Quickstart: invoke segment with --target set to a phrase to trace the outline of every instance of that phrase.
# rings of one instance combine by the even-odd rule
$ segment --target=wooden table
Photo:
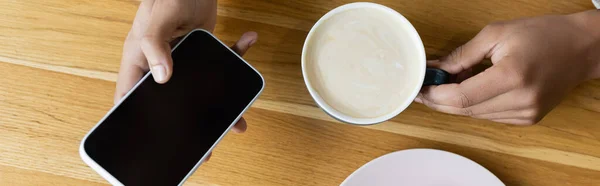
[[[216,150],[210,162],[206,163],[188,180],[187,185],[337,185],[363,164],[379,156],[399,150],[414,148],[435,148],[457,153],[472,159],[490,170],[508,185],[600,185],[600,81],[591,81],[580,86],[574,91],[538,125],[527,127],[516,127],[475,119],[438,113],[416,103],[391,121],[368,127],[360,127],[338,123],[318,109],[306,90],[302,78],[300,64],[301,48],[308,31],[316,20],[330,9],[349,2],[349,0],[320,1],[314,0],[219,0],[216,36],[230,45],[244,32],[252,30],[259,32],[259,41],[245,56],[266,78],[267,86],[262,96],[245,115],[250,127],[245,134],[228,134]],[[139,2],[127,0],[0,0],[0,185],[106,185],[105,181],[83,163],[78,154],[78,146],[82,138],[111,107],[124,38],[129,29]],[[380,0],[379,2],[404,14],[414,25],[421,35],[429,58],[443,56],[472,37],[489,22],[536,15],[573,13],[594,8],[589,0],[510,0]]]

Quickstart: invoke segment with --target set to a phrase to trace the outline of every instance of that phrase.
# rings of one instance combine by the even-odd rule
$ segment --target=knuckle
[[[469,108],[463,108],[459,110],[461,111],[460,112],[459,114],[466,116],[470,116],[468,117],[474,116],[473,111]]]
[[[469,97],[462,89],[459,84],[454,87],[453,86],[451,92],[448,92],[443,98],[439,98],[448,105],[459,108],[467,108],[471,106],[472,105],[472,101]]]
[[[495,21],[497,22],[493,22],[485,26],[482,30],[483,31],[487,32],[492,31],[496,31],[504,27],[505,23],[501,21]]]
[[[441,68],[448,68],[445,70],[448,70],[454,72],[460,72],[465,70],[465,69],[459,61],[463,58],[465,50],[464,51],[464,46],[460,46],[451,52],[444,60],[448,60],[448,63],[442,63],[443,67]]]
[[[532,109],[525,110],[523,114],[525,118],[533,120],[538,119],[541,113],[542,112],[538,109],[534,109],[536,108]]]
[[[449,57],[452,59],[456,59],[460,58],[461,54],[462,56],[463,50],[463,46],[460,46],[458,47],[449,54]]]
[[[539,109],[535,108],[533,109],[531,109],[524,111],[523,115],[525,118],[525,125],[531,125],[539,123],[542,120],[543,116],[543,111]]]
[[[465,93],[461,92],[460,91],[459,97],[459,101],[460,105],[458,105],[462,108],[466,108],[470,106],[471,104],[471,102],[469,98]]]
[[[494,38],[501,35],[505,30],[505,28],[507,24],[504,22],[494,22],[485,26],[478,34],[478,36],[487,36],[485,37],[489,39],[489,37]]]
[[[537,124],[535,123],[539,122],[533,119],[528,119],[524,121],[523,125],[529,126],[532,125]]]

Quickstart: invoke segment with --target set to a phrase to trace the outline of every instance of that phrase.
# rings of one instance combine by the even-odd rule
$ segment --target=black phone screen
[[[156,84],[152,77],[148,77],[105,118],[87,137],[83,146],[89,157],[122,183],[126,185],[178,185],[232,124],[259,93],[263,86],[263,79],[256,71],[215,38],[204,31],[198,30],[191,33],[172,51],[173,63],[173,75],[166,84]]]

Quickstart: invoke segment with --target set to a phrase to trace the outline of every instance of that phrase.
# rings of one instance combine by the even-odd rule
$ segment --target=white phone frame
[[[124,185],[90,157],[85,150],[84,147],[85,142],[88,137],[110,114],[126,99],[127,99],[132,92],[137,89],[138,86],[150,76],[151,76],[151,72],[148,72],[118,103],[114,105],[111,109],[85,136],[82,140],[80,144],[79,152],[82,159],[85,163],[98,173],[112,185]],[[262,87],[256,95],[248,104],[244,109],[229,126],[211,147],[207,152],[211,152],[215,147],[222,139],[228,131],[230,131],[236,122],[237,123],[242,116],[247,110],[257,99],[261,94],[265,87],[265,82],[263,76],[252,66],[247,62],[240,56],[230,48],[208,31],[201,29],[195,29],[189,33],[180,41],[173,48],[171,52],[173,52],[181,43],[185,41],[188,36],[195,32],[204,32],[211,36],[215,39],[221,44],[228,49],[258,74],[261,79],[262,83]],[[181,181],[178,185],[182,185],[197,169],[202,163],[209,153],[203,154],[203,156],[190,171]]]

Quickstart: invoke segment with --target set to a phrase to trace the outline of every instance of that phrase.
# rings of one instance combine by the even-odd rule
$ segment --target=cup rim
[[[425,76],[426,64],[426,57],[424,45],[418,33],[412,24],[401,14],[393,9],[380,4],[367,2],[354,2],[356,3],[351,3],[340,6],[331,10],[320,18],[313,26],[305,39],[302,51],[301,58],[302,73],[305,84],[311,96],[322,110],[335,119],[347,123],[359,125],[370,125],[384,122],[395,117],[403,111],[413,102],[420,90]],[[359,8],[366,8],[364,7],[374,8],[389,13],[394,16],[407,27],[409,33],[409,37],[414,40],[414,45],[417,49],[421,62],[418,66],[421,70],[418,78],[420,83],[411,93],[409,97],[392,112],[389,113],[382,116],[371,118],[358,118],[346,115],[338,111],[326,103],[326,102],[316,91],[311,84],[307,75],[306,60],[306,55],[309,42],[315,31],[324,21],[337,14],[347,10]]]

